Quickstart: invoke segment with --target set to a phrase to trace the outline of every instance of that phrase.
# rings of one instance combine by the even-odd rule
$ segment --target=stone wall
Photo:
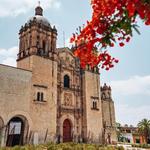
[[[102,129],[103,131],[102,118],[101,102],[100,93],[100,78],[99,74],[93,73],[89,71],[85,71],[83,75],[82,74],[83,84],[83,113],[84,111],[83,121],[84,135],[88,142],[97,142],[101,143],[102,141]],[[97,102],[97,109],[93,109],[93,98],[95,102],[96,100]]]
[[[94,142],[101,143],[103,138],[104,124],[106,121],[106,125],[111,127],[105,130],[105,139],[107,134],[111,133],[111,138],[114,142],[116,138],[115,123],[115,117],[114,104],[111,99],[107,100],[101,100],[100,82],[100,78],[99,74],[91,71],[84,71],[81,77],[79,70],[70,69],[68,63],[68,59],[66,59],[66,66],[61,68],[63,68],[60,73],[58,70],[58,62],[39,56],[33,55],[18,61],[17,64],[18,68],[11,67],[3,65],[0,65],[0,117],[4,120],[4,124],[7,125],[9,121],[12,117],[20,115],[25,117],[29,126],[29,131],[33,133],[32,138],[32,142],[39,143],[45,142],[45,136],[47,141],[56,141],[56,130],[59,126],[60,130],[60,134],[63,135],[63,123],[65,119],[69,119],[72,123],[72,129],[74,134],[83,136],[86,142]],[[68,74],[70,78],[70,89],[63,89],[63,78],[65,74]],[[37,96],[38,92],[43,93],[44,97],[43,101],[38,101]],[[65,106],[65,94],[70,95],[69,102],[69,106]],[[59,106],[61,106],[61,112],[58,113],[58,99],[60,101]],[[59,85],[62,89],[59,91],[58,89]],[[75,63],[71,63],[74,68]],[[94,104],[96,101],[96,106],[94,109]],[[59,115],[60,119],[56,120]],[[78,109],[79,112],[74,112]]]
[[[114,102],[110,99],[106,99],[108,100],[102,100],[102,106],[103,122],[105,130],[105,139],[108,143],[108,136],[110,133],[110,142],[115,142],[117,141],[116,130],[116,122],[115,117]]]
[[[70,50],[71,49],[66,48],[58,49],[59,64],[58,71],[58,105],[57,120],[58,134],[59,134],[61,138],[60,140],[63,141],[65,136],[63,132],[63,125],[65,120],[68,119],[71,125],[71,135],[72,141],[77,142],[80,140],[82,127],[81,124],[81,112],[82,108],[81,101],[82,103],[81,94],[81,86],[80,73],[80,69],[74,56]],[[64,77],[67,75],[69,78],[69,87],[64,87]]]
[[[0,117],[4,120],[4,124],[7,125],[9,121],[12,117],[19,116],[24,116],[27,120],[29,127],[29,132],[32,133],[32,139],[37,139],[36,142],[42,143],[46,140],[53,141],[55,140],[56,130],[56,119],[57,97],[57,62],[37,56],[31,56],[19,61],[18,64],[19,68],[23,68],[22,69],[1,65],[0,66]],[[37,92],[42,92],[44,97],[44,101],[37,101]],[[34,140],[30,141],[33,142]]]
[[[3,125],[1,129],[1,144],[2,146],[6,145],[7,138],[7,134],[6,129],[8,129],[7,126],[10,120],[14,117],[21,116],[19,117],[23,117],[28,121],[26,122],[29,126],[29,130],[33,127],[33,123],[30,114],[30,104],[31,86],[32,72],[25,70],[3,65],[0,65],[0,116],[3,121]]]
[[[4,121],[5,126],[11,118],[12,117],[14,117],[14,115],[20,115],[21,112],[28,113],[29,113],[30,107],[29,103],[30,103],[31,86],[31,82],[32,72],[8,66],[2,65],[0,65],[0,115]]]
[[[34,127],[33,132],[37,132],[39,138],[39,142],[41,143],[45,140],[46,132],[48,132],[48,139],[53,141],[56,133],[56,123],[57,95],[57,62],[53,61],[49,59],[34,55],[29,57],[22,60],[18,61],[18,67],[27,69],[32,70],[32,74],[31,89],[32,91],[30,99],[30,110],[32,119],[34,123]],[[42,101],[43,102],[37,101],[37,93],[41,91],[44,95],[44,100]]]

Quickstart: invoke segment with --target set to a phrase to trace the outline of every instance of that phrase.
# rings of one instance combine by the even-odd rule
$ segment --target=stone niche
[[[64,105],[67,106],[73,106],[72,95],[71,93],[64,93]]]

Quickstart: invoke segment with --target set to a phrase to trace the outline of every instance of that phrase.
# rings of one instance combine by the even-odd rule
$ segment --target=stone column
[[[35,132],[34,134],[33,141],[34,146],[35,145],[39,144],[39,136],[37,132]]]
[[[2,128],[1,137],[1,141],[0,145],[1,147],[5,147],[6,145],[6,140],[7,138],[5,134],[6,132],[6,127],[4,127]]]

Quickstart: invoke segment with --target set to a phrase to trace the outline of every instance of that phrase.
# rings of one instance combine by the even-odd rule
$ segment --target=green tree
[[[137,126],[138,126],[138,129],[141,134],[144,135],[146,142],[147,143],[148,143],[148,139],[150,136],[150,120],[146,119],[144,119],[140,121]]]
[[[120,128],[121,128],[121,124],[116,122],[116,127],[117,137],[119,142],[123,142],[123,138]]]

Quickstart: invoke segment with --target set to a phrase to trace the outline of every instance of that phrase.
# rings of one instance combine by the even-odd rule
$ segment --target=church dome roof
[[[44,17],[40,15],[36,15],[34,16],[28,19],[30,20],[27,21],[27,25],[28,24],[33,21],[35,21],[37,23],[42,24],[46,26],[50,27],[50,24],[48,20]]]
[[[45,25],[43,26],[51,27],[49,22],[43,15],[43,10],[41,6],[40,5],[36,7],[35,10],[35,16],[34,16],[30,18],[29,19],[27,22],[28,25],[29,23],[34,21],[35,22],[41,24]]]

